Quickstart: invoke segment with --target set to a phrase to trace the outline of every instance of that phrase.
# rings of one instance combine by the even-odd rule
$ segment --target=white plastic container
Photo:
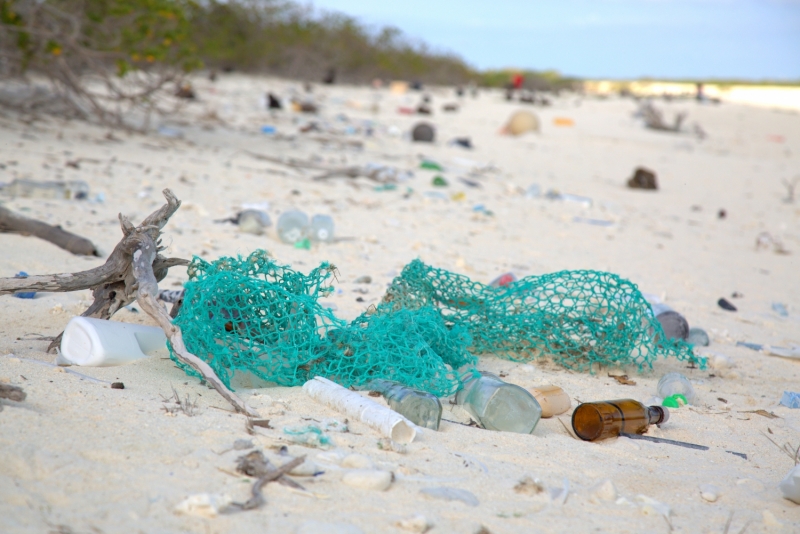
[[[166,336],[161,328],[83,317],[74,317],[67,325],[61,343],[61,353],[57,363],[61,364],[85,366],[110,366],[121,365],[147,357],[147,353],[166,347]]]

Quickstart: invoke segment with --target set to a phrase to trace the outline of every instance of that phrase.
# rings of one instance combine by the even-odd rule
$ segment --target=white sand
[[[571,372],[549,364],[521,364],[485,357],[479,365],[525,387],[547,382],[562,386],[576,402],[617,398],[648,399],[663,373],[679,370],[691,378],[700,397],[697,406],[673,411],[670,422],[648,434],[710,446],[702,451],[622,438],[591,445],[574,439],[565,431],[570,416],[540,421],[532,436],[496,433],[447,422],[408,446],[406,455],[377,448],[378,433],[361,423],[350,422],[351,433],[331,434],[341,452],[365,454],[379,468],[394,471],[395,481],[386,493],[343,485],[341,468],[318,460],[318,450],[290,444],[290,454],[307,454],[325,473],[313,479],[297,479],[318,497],[303,496],[275,483],[266,486],[264,508],[210,519],[173,513],[175,506],[190,494],[226,494],[239,502],[249,498],[250,481],[232,474],[239,451],[224,452],[239,438],[251,439],[275,459],[283,427],[340,415],[308,399],[299,387],[237,391],[275,427],[248,436],[243,416],[232,414],[221,397],[178,370],[164,353],[120,368],[70,368],[107,382],[123,381],[123,391],[36,363],[55,360],[38,337],[55,335],[92,300],[89,292],[39,294],[35,300],[0,297],[0,381],[22,386],[28,394],[25,403],[4,402],[0,419],[0,532],[335,532],[307,521],[348,524],[367,532],[401,532],[394,522],[421,513],[435,526],[433,532],[476,532],[482,524],[491,532],[667,532],[670,526],[647,497],[670,507],[669,521],[676,532],[723,532],[731,514],[730,532],[798,532],[800,507],[782,498],[777,484],[794,463],[768,440],[800,446],[800,411],[778,405],[783,390],[800,390],[800,361],[767,356],[736,345],[737,340],[778,345],[800,344],[800,200],[785,204],[782,181],[800,174],[800,121],[797,114],[729,104],[703,106],[692,102],[664,104],[669,114],[682,109],[709,134],[707,139],[647,131],[633,115],[633,101],[562,98],[542,111],[543,132],[513,139],[496,133],[516,105],[493,93],[465,100],[461,113],[442,114],[440,104],[455,100],[451,91],[433,92],[439,143],[427,147],[390,134],[390,126],[406,132],[417,118],[396,114],[397,106],[415,104],[419,96],[380,94],[381,113],[371,114],[372,90],[343,87],[315,89],[328,125],[346,128],[336,115],[375,121],[376,136],[332,136],[365,141],[364,150],[321,144],[300,133],[293,142],[260,134],[261,125],[274,124],[280,133],[293,134],[309,117],[285,111],[272,118],[261,102],[267,88],[286,95],[292,83],[230,75],[215,83],[196,81],[201,101],[189,105],[182,119],[164,122],[184,132],[184,139],[114,133],[119,142],[106,140],[107,129],[46,118],[27,123],[6,112],[0,120],[0,181],[81,179],[106,196],[103,202],[0,198],[7,206],[90,238],[107,254],[121,237],[116,215],[120,210],[137,223],[162,203],[160,190],[170,186],[184,203],[165,230],[170,256],[214,258],[266,248],[280,261],[306,272],[325,259],[338,266],[341,292],[330,297],[341,317],[352,318],[381,297],[387,283],[414,257],[486,282],[509,269],[520,276],[566,269],[598,269],[617,273],[660,297],[713,337],[709,349],[729,356],[737,366],[729,371],[688,369],[677,361],[658,361],[651,373],[625,369],[638,385],[619,385],[603,370],[594,375]],[[234,214],[244,202],[269,202],[272,220],[289,207],[334,216],[338,235],[354,239],[303,251],[278,242],[273,231],[260,238],[211,221]],[[0,234],[0,274],[70,272],[101,265],[104,259],[77,257],[35,238]],[[245,151],[343,164],[377,162],[415,171],[415,177],[394,191],[376,192],[368,179],[311,181],[317,173],[259,161]],[[469,490],[481,501],[478,507],[428,499],[419,490],[436,485]],[[165,416],[162,400],[172,389],[198,399],[197,416]],[[513,491],[526,473],[555,492],[569,482],[567,502]],[[632,191],[623,185],[638,164],[657,171],[660,191]],[[591,206],[524,196],[531,185],[593,198]],[[482,175],[482,189],[469,188],[455,179],[468,171],[459,157],[499,169]],[[418,170],[420,153],[446,165],[449,189],[431,187],[432,172]],[[592,485],[612,479],[621,500],[607,502],[592,497]],[[781,240],[789,255],[754,247],[761,231]],[[173,269],[161,287],[175,290],[186,277],[185,269]],[[363,274],[374,278],[362,303],[352,281]],[[717,485],[721,495],[714,504],[700,498],[700,484]],[[463,201],[433,199],[422,194],[433,190],[466,195]],[[447,146],[447,139],[470,135],[476,150]],[[147,316],[123,310],[116,320],[152,324]],[[606,228],[573,221],[575,216],[614,222]],[[734,314],[715,304],[724,295],[740,308]],[[771,310],[771,302],[784,302],[790,313],[785,319]],[[572,117],[574,127],[554,127],[553,117]],[[487,216],[471,211],[480,202],[495,214]],[[225,124],[197,118],[214,111]],[[447,411],[444,418],[464,420],[464,413]],[[752,412],[761,409],[776,414],[774,420]],[[64,163],[86,157],[75,170]],[[747,461],[727,452],[747,453]]]

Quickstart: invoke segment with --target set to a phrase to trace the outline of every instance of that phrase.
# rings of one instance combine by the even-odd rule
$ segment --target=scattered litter
[[[432,180],[431,184],[436,187],[447,187],[448,183],[446,179],[441,176],[437,175]]]
[[[473,372],[462,378],[463,386],[456,394],[456,403],[466,410],[481,427],[490,430],[529,434],[533,432],[542,414],[542,409],[533,395],[522,387],[502,381],[499,377],[487,372]]]
[[[157,128],[157,133],[163,137],[172,138],[181,138],[184,136],[184,132],[180,129],[167,126],[161,126]]]
[[[642,167],[636,167],[634,174],[627,182],[627,187],[633,189],[654,190],[658,190],[657,178],[654,172]]]
[[[555,117],[553,120],[553,125],[561,127],[572,127],[575,123],[573,119],[565,117]]]
[[[784,391],[784,392],[781,398],[780,404],[787,407],[791,408],[796,409],[800,408],[800,393],[796,392]]]
[[[269,125],[265,125],[261,127],[260,131],[265,134],[270,135],[277,133],[277,129],[275,126]]]
[[[661,405],[666,407],[671,408],[677,409],[688,404],[689,404],[685,396],[681,394],[676,394],[663,398]]]
[[[61,342],[58,363],[62,365],[97,366],[108,366],[121,365],[147,357],[147,353],[166,348],[166,337],[162,328],[79,316],[71,319],[65,328]]]
[[[567,412],[571,406],[571,400],[568,394],[562,388],[552,385],[540,385],[532,387],[531,391],[541,408],[543,418],[548,418]]]
[[[122,382],[113,382],[110,387],[112,388],[110,389],[121,389],[119,390],[125,389],[124,383]]]
[[[420,164],[420,169],[438,171],[444,171],[444,168],[440,164],[436,162],[431,160],[423,159]]]
[[[176,513],[197,516],[212,519],[216,517],[232,504],[233,500],[229,495],[223,494],[222,495],[216,494],[202,493],[190,496],[178,504],[174,509]]]
[[[361,284],[368,284],[372,283],[372,277],[368,275],[362,275],[354,280],[354,283]]]
[[[796,503],[800,505],[800,465],[797,465],[791,469],[781,482],[779,486],[784,498]]]
[[[659,381],[657,387],[657,393],[660,397],[665,398],[678,394],[682,395],[689,404],[695,404],[696,400],[696,393],[690,381],[683,375],[677,372],[672,372],[664,375]]]
[[[649,425],[666,423],[669,419],[669,410],[660,406],[646,406],[639,402],[632,399],[619,399],[621,400],[592,402],[580,404],[572,414],[572,426],[575,433],[579,438],[585,441],[598,441],[630,433],[641,434],[647,431]]]
[[[456,488],[444,487],[433,487],[429,488],[424,488],[419,492],[430,498],[448,501],[460,501],[472,507],[477,507],[479,504],[477,497],[472,493],[466,490]]]
[[[460,137],[452,140],[450,144],[461,147],[467,149],[472,149],[473,147],[470,137]]]
[[[517,276],[513,272],[508,272],[499,276],[490,282],[489,285],[491,287],[501,287],[506,286],[518,280]]]
[[[332,448],[334,446],[333,442],[323,431],[319,426],[312,424],[310,425],[300,426],[284,427],[283,431],[293,443],[324,449]]]
[[[53,199],[80,200],[87,199],[89,195],[89,185],[83,181],[70,181],[66,182],[56,181],[38,181],[23,179],[15,179],[9,184],[0,187],[0,193],[13,198],[30,198]]]
[[[19,291],[12,293],[14,297],[22,299],[31,299],[35,298],[36,292],[29,292]],[[23,279],[29,276],[26,272],[21,271],[14,275],[14,278],[21,278]]]
[[[546,491],[546,488],[544,484],[540,479],[525,475],[514,487],[514,492],[527,495],[537,495]]]
[[[380,431],[383,436],[399,443],[406,444],[413,441],[417,433],[414,425],[404,417],[390,409],[324,378],[318,376],[303,385],[303,389],[309,396],[318,401],[342,412]]]
[[[711,343],[708,335],[703,329],[696,327],[691,327],[688,332],[686,340],[687,343],[698,346],[707,346]]]
[[[772,306],[773,311],[775,311],[779,316],[784,317],[788,317],[789,313],[786,307],[783,303],[777,302],[773,302],[771,306]]]
[[[717,303],[719,307],[720,307],[725,310],[734,312],[738,310],[737,309],[734,305],[724,298],[720,298]]]
[[[596,226],[605,227],[609,227],[614,225],[614,221],[597,219],[575,216],[573,218],[573,222],[582,223]]]
[[[268,214],[264,211],[252,209],[242,210],[237,216],[235,224],[238,224],[240,232],[249,233],[255,235],[260,235],[264,233],[265,229],[271,226],[271,220]]]
[[[385,398],[390,408],[405,417],[417,426],[434,430],[438,430],[440,425],[442,413],[442,406],[438,397],[427,392],[416,390],[394,381],[378,379],[370,382],[365,388],[380,394]]]

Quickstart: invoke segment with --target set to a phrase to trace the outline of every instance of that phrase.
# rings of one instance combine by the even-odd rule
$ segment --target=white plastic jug
[[[75,317],[69,321],[62,338],[60,358],[56,361],[60,364],[87,366],[111,366],[124,364],[147,357],[146,353],[166,347],[166,336],[161,328],[83,317]]]

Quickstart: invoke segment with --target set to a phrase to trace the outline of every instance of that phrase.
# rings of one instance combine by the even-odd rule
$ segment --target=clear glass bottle
[[[298,210],[290,210],[281,214],[277,223],[277,232],[280,239],[284,242],[290,244],[294,244],[305,238],[308,231],[309,225],[308,215]]]
[[[580,404],[574,411],[572,417],[572,423],[573,429],[578,437],[586,441],[597,441],[618,436],[622,433],[641,434],[645,432],[650,425],[665,423],[669,418],[669,410],[660,406],[652,406],[648,407],[637,401],[630,399],[621,399]]]
[[[435,430],[439,429],[442,413],[442,406],[440,400],[433,394],[411,388],[397,382],[386,380],[378,379],[372,381],[367,385],[366,389],[379,392],[387,401],[391,409],[399,413],[418,426]]]
[[[310,231],[310,238],[315,241],[324,242],[331,242],[334,237],[334,223],[333,218],[327,215],[314,215],[311,220]]]
[[[528,434],[532,432],[541,418],[542,410],[539,404],[532,394],[520,386],[507,383],[491,373],[481,372],[478,376],[468,375],[464,378],[463,388],[456,393],[456,403],[462,406],[476,421],[483,429],[512,432]]]
[[[689,404],[695,404],[696,393],[690,381],[683,374],[676,372],[672,372],[663,376],[659,381],[657,387],[658,397],[666,398],[679,393],[685,397]]]

